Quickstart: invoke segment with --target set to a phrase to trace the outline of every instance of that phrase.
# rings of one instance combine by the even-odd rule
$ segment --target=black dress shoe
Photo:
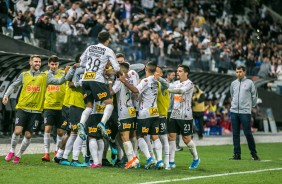
[[[252,157],[252,159],[256,161],[260,161],[260,159],[257,154],[253,154]]]
[[[229,160],[241,160],[241,156],[237,154],[234,154],[233,157],[229,158]]]

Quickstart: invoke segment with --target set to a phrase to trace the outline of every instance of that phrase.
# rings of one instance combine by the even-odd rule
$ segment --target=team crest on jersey
[[[29,92],[41,92],[41,87],[40,86],[28,85],[26,89],[28,93]]]
[[[143,127],[142,128],[142,133],[148,133],[149,132],[149,128]]]
[[[105,92],[97,94],[98,98],[101,99],[107,96],[107,94],[108,93]]]
[[[97,128],[95,128],[89,127],[88,129],[88,133],[93,133],[97,132]]]
[[[84,76],[83,74],[83,79],[87,80],[91,79],[95,79],[96,77],[96,72],[85,72]]]

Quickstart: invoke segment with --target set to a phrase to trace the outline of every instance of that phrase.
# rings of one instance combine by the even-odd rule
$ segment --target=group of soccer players
[[[83,167],[97,168],[111,164],[105,159],[110,145],[113,160],[116,160],[115,164],[126,169],[140,167],[138,147],[146,158],[145,170],[151,168],[169,170],[176,167],[174,160],[176,148],[176,134],[181,134],[184,142],[193,156],[189,169],[196,169],[200,163],[195,144],[191,138],[193,121],[191,102],[194,88],[193,84],[188,78],[190,71],[188,66],[180,65],[177,70],[178,80],[174,82],[166,81],[163,77],[162,68],[150,61],[145,66],[141,64],[129,65],[122,54],[116,54],[108,47],[111,40],[109,32],[101,32],[98,36],[99,44],[89,46],[81,56],[76,58],[77,63],[64,71],[59,69],[59,64],[57,56],[50,56],[48,63],[50,70],[45,72],[40,72],[41,59],[38,55],[30,56],[30,70],[20,74],[17,80],[10,85],[3,99],[3,104],[7,104],[11,93],[18,86],[23,86],[17,105],[15,128],[11,141],[11,149],[5,158],[6,162],[13,159],[13,163],[19,163],[22,155],[30,143],[32,132],[38,125],[39,116],[43,113],[45,127],[44,132],[44,142],[45,154],[42,158],[43,161],[50,161],[50,133],[53,126],[57,128],[56,150],[54,160],[61,165],[67,165]],[[145,68],[146,77],[139,82],[138,71]],[[15,153],[16,146],[22,133],[24,137],[19,151]],[[77,161],[82,150],[84,158],[84,163]],[[72,162],[67,161],[69,156],[72,151]],[[86,150],[82,149],[84,141],[86,145]]]

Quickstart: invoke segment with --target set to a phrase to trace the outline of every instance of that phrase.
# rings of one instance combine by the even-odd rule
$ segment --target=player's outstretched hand
[[[80,63],[77,63],[73,65],[72,68],[75,69],[80,67]]]
[[[70,68],[70,66],[66,66],[65,69],[65,74],[67,74]]]

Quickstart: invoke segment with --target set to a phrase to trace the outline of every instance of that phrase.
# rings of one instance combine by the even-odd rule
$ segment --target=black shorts
[[[159,135],[163,135],[167,134],[167,121],[165,117],[159,117]]]
[[[77,125],[80,121],[82,113],[85,110],[82,108],[74,106],[70,106],[69,112],[69,116],[71,129],[72,132],[77,132]]]
[[[186,136],[194,134],[193,133],[193,120],[184,120],[174,119],[170,119],[168,125],[167,124],[168,129],[168,133],[175,133],[183,135],[181,136]]]
[[[19,126],[23,127],[23,132],[27,131],[31,132],[36,131],[40,122],[39,122],[42,117],[42,114],[40,113],[35,113],[27,112],[21,109],[18,109],[16,112],[15,126]]]
[[[63,122],[62,110],[55,110],[45,109],[44,112],[44,125],[47,126],[55,126],[57,128],[62,128],[61,125],[62,127],[64,120]]]
[[[134,124],[135,118],[129,118],[127,119],[119,120],[118,124],[118,128],[119,132],[130,131],[134,130]]]
[[[103,101],[107,99],[111,98],[109,86],[106,84],[94,81],[82,81],[82,91],[84,98],[85,103],[91,102],[92,103],[95,101]]]
[[[101,131],[99,130],[98,130],[97,126],[101,120],[101,119],[103,115],[101,114],[91,114],[86,122],[86,134],[90,137],[98,139],[101,139],[102,137]]]
[[[147,134],[154,135],[158,135],[159,133],[159,117],[151,117],[153,118],[142,119],[138,119],[137,121],[136,128],[138,137],[139,136],[146,136]]]
[[[61,127],[62,129],[68,131],[66,132],[70,132],[71,128],[70,125],[69,114],[69,110],[70,108],[66,106],[63,106],[62,109],[62,113],[63,123]]]
[[[113,111],[110,118],[109,119],[106,124],[107,131],[108,135],[112,138],[110,139],[115,139],[116,136],[118,132],[118,113],[115,111]]]

